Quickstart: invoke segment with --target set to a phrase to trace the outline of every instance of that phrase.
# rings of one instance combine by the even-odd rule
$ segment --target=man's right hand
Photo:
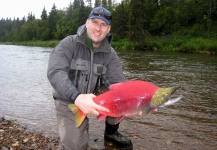
[[[101,111],[109,112],[110,111],[106,108],[102,106],[96,104],[93,100],[93,98],[97,97],[93,94],[80,94],[76,99],[74,103],[83,113],[87,115],[88,114],[92,114],[98,116],[99,114],[98,110]]]

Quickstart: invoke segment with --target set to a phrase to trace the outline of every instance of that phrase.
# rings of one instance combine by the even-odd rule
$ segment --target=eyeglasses
[[[102,12],[100,11],[94,10],[96,11],[92,11],[92,14],[98,16],[103,15],[106,19],[111,20],[112,20],[112,18],[111,14]]]

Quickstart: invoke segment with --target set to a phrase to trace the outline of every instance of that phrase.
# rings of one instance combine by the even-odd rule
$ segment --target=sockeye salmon
[[[147,114],[156,108],[162,107],[173,104],[181,99],[181,96],[173,99],[171,99],[171,95],[181,86],[172,87],[168,88],[161,88],[149,82],[144,81],[140,80],[133,80],[135,81],[131,81],[123,82],[111,85],[110,90],[95,97],[94,100],[95,103],[109,109],[109,112],[99,111],[100,114],[97,117],[98,120],[102,120],[108,116],[112,117],[116,117],[116,123],[119,123],[124,117],[129,116],[135,115],[142,111],[143,111],[143,114]],[[69,104],[68,106],[75,115],[76,126],[79,127],[82,123],[84,120],[86,116],[81,110],[79,110],[77,106],[73,104]]]

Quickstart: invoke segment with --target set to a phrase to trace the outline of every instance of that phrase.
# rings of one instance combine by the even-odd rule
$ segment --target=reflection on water
[[[168,87],[178,85],[183,87],[175,93],[183,96],[182,100],[175,104],[166,108],[159,109],[157,113],[142,117],[136,116],[126,118],[121,124],[120,131],[132,139],[134,145],[134,149],[199,149],[217,149],[217,68],[217,56],[211,56],[192,54],[170,53],[148,52],[131,52],[118,52],[123,66],[124,73],[128,79],[139,79],[146,80],[162,87]],[[56,119],[50,85],[47,80],[46,73],[48,59],[51,48],[16,46],[8,46],[0,45],[0,69],[0,116],[4,115],[10,119],[15,119],[19,122],[26,125],[30,128],[51,133],[57,133],[56,124]],[[98,122],[95,117],[90,116],[90,144],[92,148],[100,149],[104,148],[104,142],[103,138],[104,128],[104,121]]]

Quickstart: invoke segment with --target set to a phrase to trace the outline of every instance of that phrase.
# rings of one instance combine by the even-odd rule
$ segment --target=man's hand
[[[93,94],[80,94],[76,99],[74,104],[85,114],[87,115],[88,114],[92,114],[98,116],[99,114],[98,110],[101,111],[109,112],[110,111],[106,108],[96,104],[93,100],[93,98],[97,97]]]

